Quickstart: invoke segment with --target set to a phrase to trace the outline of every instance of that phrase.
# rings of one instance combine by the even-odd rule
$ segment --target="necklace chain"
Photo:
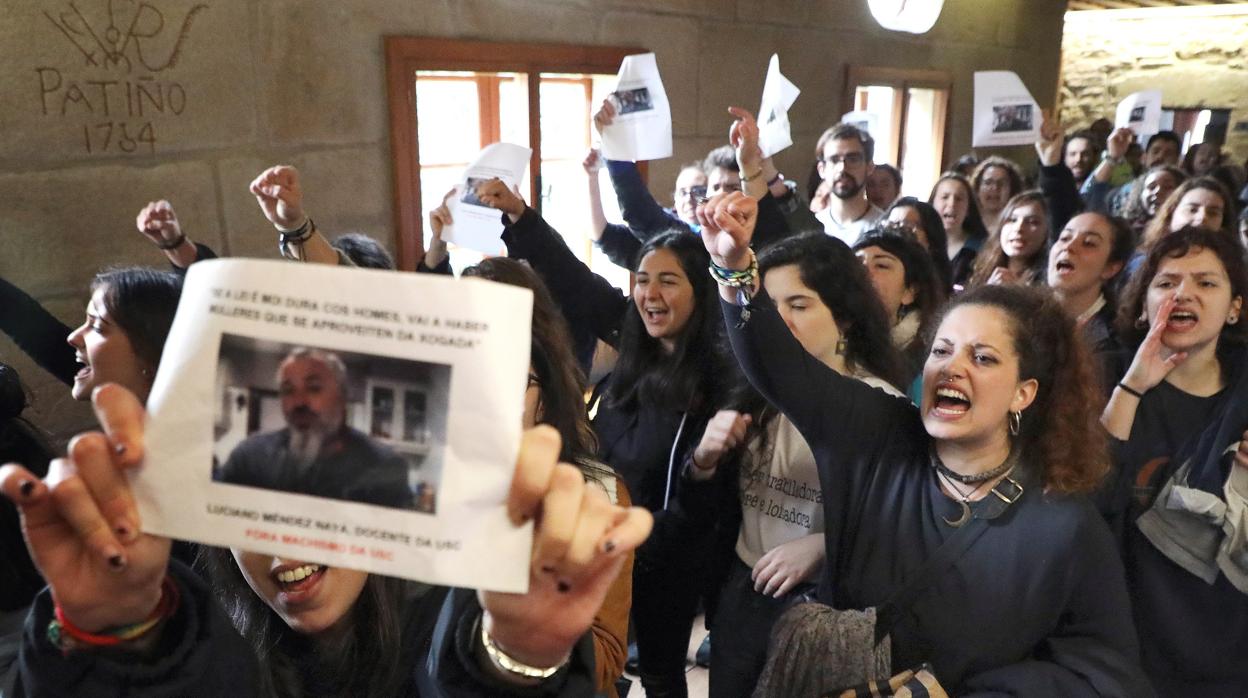
[[[997,467],[985,472],[964,475],[956,472],[946,466],[933,448],[931,452],[931,460],[937,471],[948,479],[953,479],[965,484],[981,484],[996,478],[1009,471],[1015,466],[1015,460],[1013,452]]]

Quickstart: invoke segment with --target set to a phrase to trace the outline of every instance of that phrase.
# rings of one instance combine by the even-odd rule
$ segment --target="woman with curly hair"
[[[1241,696],[1248,683],[1248,669],[1241,652],[1212,649],[1248,647],[1248,576],[1243,521],[1217,515],[1247,495],[1243,446],[1231,464],[1226,451],[1244,438],[1246,390],[1248,386],[1248,323],[1244,322],[1243,300],[1248,291],[1248,274],[1238,241],[1220,231],[1189,227],[1159,239],[1128,288],[1119,314],[1119,334],[1127,345],[1139,347],[1101,417],[1114,442],[1116,474],[1106,500],[1106,513],[1121,535],[1128,582],[1140,637],[1143,663],[1160,694],[1168,696]],[[1213,563],[1221,542],[1219,561],[1241,560],[1238,568]],[[1201,550],[1210,550],[1203,565]]]
[[[717,196],[699,210],[705,244],[719,275],[734,284],[721,286],[721,303],[733,350],[753,386],[790,419],[809,443],[819,471],[825,526],[826,555],[818,599],[837,609],[862,609],[887,603],[963,525],[984,531],[904,607],[876,616],[875,635],[891,637],[891,669],[896,672],[928,662],[940,683],[950,694],[983,693],[1022,695],[1149,695],[1139,664],[1122,569],[1110,532],[1084,495],[1097,487],[1108,468],[1096,419],[1097,396],[1090,360],[1071,319],[1048,293],[1015,287],[985,286],[955,298],[936,328],[925,368],[921,406],[842,376],[807,354],[786,329],[767,292],[752,279],[749,247],[757,205],[744,196]]]
[[[1013,196],[1001,212],[1000,223],[989,237],[976,259],[968,287],[990,284],[1038,285],[1043,283],[1048,239],[1048,214],[1044,195],[1038,189]]]

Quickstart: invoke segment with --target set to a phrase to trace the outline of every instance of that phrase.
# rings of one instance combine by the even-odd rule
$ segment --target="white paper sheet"
[[[464,172],[455,194],[447,204],[454,223],[443,230],[443,240],[487,254],[500,254],[504,247],[500,239],[503,229],[500,211],[481,204],[475,195],[476,184],[495,178],[500,179],[510,187],[516,186],[522,181],[532,154],[531,149],[523,146],[500,142],[486,146]]]
[[[532,526],[513,527],[504,509],[518,448],[528,364],[529,341],[532,294],[527,290],[481,280],[259,260],[211,260],[191,266],[148,405],[147,456],[133,483],[145,531],[177,538],[446,585],[520,592],[527,588]],[[336,428],[342,400],[303,401],[308,367],[330,366],[330,353],[343,363],[347,383],[345,428]],[[324,442],[302,461],[298,456],[311,422],[323,424]],[[300,346],[316,350],[311,359],[290,358]],[[338,379],[321,380],[321,395],[329,396]]]
[[[799,89],[780,72],[779,58],[777,54],[773,54],[770,59],[758,115],[759,135],[759,145],[764,158],[770,157],[792,145],[791,130],[788,113],[800,93]]]
[[[611,96],[617,112],[612,124],[602,129],[602,154],[608,159],[623,161],[637,161],[662,159],[672,156],[672,128],[670,106],[658,70],[655,53],[630,55],[623,59],[618,75],[616,87]]]
[[[1033,144],[1039,137],[1041,118],[1040,108],[1017,74],[1009,71],[976,71],[974,75],[973,147],[1010,146]]]
[[[1138,135],[1151,135],[1157,133],[1161,128],[1160,124],[1162,115],[1162,94],[1160,90],[1149,90],[1132,93],[1117,105],[1115,124],[1116,128],[1130,128]]]
[[[840,119],[841,123],[849,124],[867,132],[874,137],[878,136],[876,131],[880,119],[879,115],[873,112],[859,110],[846,113]]]

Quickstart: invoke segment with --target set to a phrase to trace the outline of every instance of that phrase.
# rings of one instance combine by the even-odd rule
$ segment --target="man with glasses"
[[[866,192],[867,179],[873,170],[874,141],[867,133],[850,124],[839,124],[826,130],[816,143],[817,166],[820,176],[831,188],[832,195],[827,208],[815,214],[816,219],[823,225],[825,232],[852,246],[863,232],[871,228],[884,217],[884,212],[869,201]]]

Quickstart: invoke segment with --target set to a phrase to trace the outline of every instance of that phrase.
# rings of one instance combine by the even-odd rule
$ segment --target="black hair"
[[[1148,140],[1144,150],[1150,149],[1154,142],[1159,141],[1168,141],[1174,144],[1178,149],[1182,149],[1182,141],[1178,135],[1173,131],[1169,130],[1161,130],[1151,136]]]
[[[793,265],[797,267],[802,283],[814,291],[831,312],[846,343],[846,362],[851,368],[863,370],[904,390],[904,367],[891,339],[891,324],[864,267],[845,243],[816,231],[784,239],[768,247],[758,255],[759,274],[765,279],[767,272],[778,267]]]
[[[15,369],[0,362],[0,463],[19,463],[38,477],[45,477],[53,452],[48,437],[21,416],[28,403],[28,394]],[[31,559],[23,537],[18,511],[14,504],[6,498],[0,497],[0,611],[7,612],[26,608],[46,584]]]
[[[899,191],[903,183],[901,173],[897,168],[890,164],[883,163],[875,165],[875,170],[887,173],[893,181]]]
[[[291,629],[248,584],[230,549],[201,545],[196,553],[195,566],[204,574],[236,629],[257,655],[262,675],[262,696],[295,696],[303,694],[306,678],[326,695],[355,695],[382,696],[397,695],[409,677],[410,667],[403,664],[403,630],[419,587],[405,580],[370,573],[349,614],[349,630],[332,640],[333,646],[315,646],[314,640]]]
[[[946,294],[952,285],[952,273],[947,251],[947,236],[940,215],[931,204],[911,196],[906,196],[901,198],[892,205],[886,215],[891,213],[894,209],[906,207],[912,208],[918,211],[927,241],[928,251],[939,280]]]
[[[939,185],[945,181],[953,181],[959,183],[966,191],[968,199],[968,211],[961,228],[967,235],[967,240],[986,240],[989,235],[979,210],[976,192],[968,178],[956,172],[944,172],[933,186],[928,201],[929,205],[933,202]]]
[[[708,175],[715,169],[723,169],[735,172],[739,171],[739,164],[736,158],[736,153],[732,146],[728,145],[724,145],[711,150],[707,155],[702,165],[703,172]]]
[[[336,237],[330,246],[346,255],[357,267],[390,270],[395,269],[395,264],[391,255],[379,241],[372,237],[360,232],[349,232]]]
[[[711,260],[699,236],[685,231],[672,230],[654,237],[638,251],[633,266],[635,271],[647,255],[658,250],[668,250],[674,255],[692,287],[693,311],[670,353],[664,351],[661,342],[647,334],[639,309],[631,308],[625,313],[618,350],[619,358],[609,380],[607,398],[610,404],[633,410],[639,403],[655,404],[679,410],[715,404],[714,389],[716,372],[722,362],[720,339],[722,326],[717,286],[707,271]]]
[[[908,361],[911,374],[922,364],[922,359],[926,354],[924,339],[934,318],[946,296],[945,289],[937,275],[930,256],[907,229],[895,223],[887,223],[865,232],[853,246],[853,251],[858,252],[872,246],[879,247],[898,258],[904,268],[904,284],[914,292],[914,302],[902,311],[918,313],[919,322],[918,331],[907,347],[898,347]]]
[[[849,123],[839,123],[823,131],[816,143],[815,150],[816,160],[821,162],[824,158],[824,149],[827,143],[836,140],[855,140],[862,146],[865,163],[870,165],[874,162],[875,140],[867,131]]]
[[[158,367],[165,342],[176,312],[182,288],[182,278],[175,273],[143,267],[128,267],[106,270],[96,275],[91,284],[92,292],[103,289],[102,299],[109,316],[124,332],[138,358],[154,371]]]

